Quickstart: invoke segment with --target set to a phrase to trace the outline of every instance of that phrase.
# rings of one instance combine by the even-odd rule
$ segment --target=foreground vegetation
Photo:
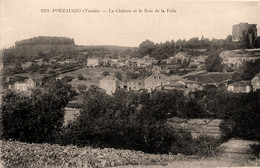
[[[74,146],[64,146],[45,144],[33,144],[23,143],[15,141],[0,141],[2,154],[1,159],[4,167],[25,167],[29,168],[42,167],[87,167],[91,168],[108,167],[128,165],[164,165],[171,161],[178,160],[185,160],[189,159],[196,158],[194,155],[189,157],[182,155],[163,155],[147,154],[143,152],[139,151],[127,150],[116,150],[112,148],[103,148],[105,149],[87,147],[81,148]]]

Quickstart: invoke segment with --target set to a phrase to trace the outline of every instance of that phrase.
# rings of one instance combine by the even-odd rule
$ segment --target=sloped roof
[[[208,55],[200,55],[202,56],[198,56],[197,59],[198,62],[204,62],[208,57]]]
[[[118,79],[113,75],[110,75],[106,76],[100,80],[114,80],[119,81],[119,79]]]
[[[176,75],[172,75],[168,77],[168,80],[182,80],[184,79],[180,76]]]
[[[183,52],[181,52],[177,53],[174,57],[181,57],[179,56],[189,57],[189,55]]]
[[[251,81],[240,81],[230,84],[232,86],[246,86],[251,85]]]
[[[254,76],[256,77],[260,77],[260,71],[259,73]]]

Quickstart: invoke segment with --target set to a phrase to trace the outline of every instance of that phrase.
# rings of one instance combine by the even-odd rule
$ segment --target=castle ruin
[[[247,46],[252,47],[254,45],[257,38],[257,26],[256,24],[240,23],[236,25],[233,25],[232,30],[232,41],[235,42],[246,42],[247,44]]]

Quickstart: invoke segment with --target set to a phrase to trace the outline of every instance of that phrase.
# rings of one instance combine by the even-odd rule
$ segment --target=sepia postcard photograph
[[[165,168],[260,167],[260,1],[220,1],[152,0],[38,0],[0,0],[0,168]]]

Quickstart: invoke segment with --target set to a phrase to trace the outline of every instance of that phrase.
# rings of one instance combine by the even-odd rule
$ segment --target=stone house
[[[138,91],[144,89],[145,87],[144,79],[134,79],[127,82],[127,89],[128,91],[133,90],[137,90]]]
[[[145,89],[149,90],[154,89],[159,86],[161,86],[167,84],[167,79],[169,78],[165,75],[161,74],[152,74],[152,75],[146,78],[145,77],[144,83]]]
[[[172,64],[172,59],[171,58],[168,58],[161,60],[161,64],[166,64],[167,65]]]
[[[21,67],[23,70],[29,68],[31,66],[32,66],[33,63],[30,61],[26,62],[22,62],[21,64]]]
[[[87,67],[99,67],[100,66],[100,62],[99,58],[91,57],[92,58],[88,58],[87,61]]]
[[[253,87],[253,91],[255,91],[259,89],[260,89],[260,72],[256,75],[255,76],[251,81],[251,83]]]
[[[19,91],[27,92],[32,90],[36,88],[36,82],[30,78],[22,82],[16,82],[13,84],[9,85],[9,88],[10,90]]]
[[[182,63],[180,64],[185,63],[189,62],[190,58],[191,57],[187,54],[183,52],[180,52],[176,54],[173,58],[174,62],[177,63]]]
[[[137,67],[144,67],[158,63],[156,62],[158,61],[154,58],[152,58],[148,55],[150,54],[147,55],[140,59],[137,59]]]
[[[100,88],[104,89],[105,90],[107,94],[112,95],[114,93],[115,93],[116,90],[119,89],[120,85],[120,81],[113,75],[109,75],[100,80]]]
[[[227,90],[231,92],[242,93],[250,93],[248,92],[252,91],[252,86],[250,81],[238,81],[240,82],[236,82],[228,85]]]
[[[154,65],[152,69],[152,73],[155,74],[160,74],[162,72],[162,68],[156,65]]]
[[[208,57],[208,55],[202,55],[200,56],[191,58],[190,61],[190,67],[200,69],[205,69],[205,66],[206,60]]]
[[[106,58],[101,59],[100,61],[100,65],[106,67],[110,66],[110,58],[104,57]]]
[[[44,63],[43,59],[38,59],[36,60],[35,60],[34,64],[38,65],[39,66],[45,65],[44,64]]]

